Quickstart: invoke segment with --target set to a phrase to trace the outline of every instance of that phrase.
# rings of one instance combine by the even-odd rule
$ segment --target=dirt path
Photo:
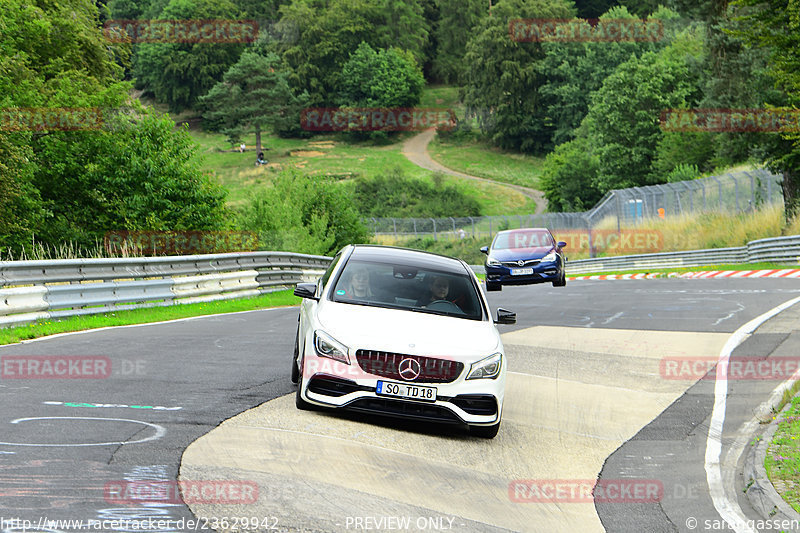
[[[404,142],[403,149],[403,153],[409,161],[419,166],[428,170],[441,172],[445,174],[462,178],[490,183],[515,190],[530,198],[534,199],[536,203],[536,214],[543,213],[547,206],[547,202],[542,192],[534,189],[480,177],[473,176],[466,174],[447,168],[431,158],[427,150],[428,145],[436,134],[435,129],[431,128],[420,133]]]

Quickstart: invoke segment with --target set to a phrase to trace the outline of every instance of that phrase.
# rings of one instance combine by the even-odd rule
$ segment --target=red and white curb
[[[628,274],[622,274],[575,276],[567,277],[567,280],[573,281],[582,280],[611,280],[634,279],[676,278],[697,279],[720,278],[800,278],[800,269],[783,269],[781,270],[755,270],[733,271],[707,271],[680,273],[676,272],[671,272]]]

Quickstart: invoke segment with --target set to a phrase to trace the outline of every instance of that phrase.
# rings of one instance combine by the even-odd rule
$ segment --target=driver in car
[[[417,307],[425,307],[431,303],[437,301],[446,300],[449,292],[449,280],[446,276],[436,275],[431,278],[428,288],[430,294],[417,301]]]

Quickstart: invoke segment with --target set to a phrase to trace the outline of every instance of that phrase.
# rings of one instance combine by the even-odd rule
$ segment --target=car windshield
[[[467,273],[461,274],[440,271],[422,266],[411,266],[374,262],[350,260],[344,268],[331,294],[332,301],[398,309],[478,320],[482,320],[483,316],[480,300],[475,287]]]
[[[499,233],[494,241],[492,249],[518,249],[542,247],[549,247],[553,246],[553,239],[549,232],[544,230],[516,230],[512,231]]]

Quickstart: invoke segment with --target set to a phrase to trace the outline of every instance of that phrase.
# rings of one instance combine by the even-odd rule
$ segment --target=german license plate
[[[378,395],[412,399],[432,402],[436,400],[437,390],[435,387],[420,386],[403,383],[399,383],[382,381],[378,381],[376,391]]]
[[[533,268],[518,268],[514,269],[511,269],[511,275],[513,276],[524,275],[529,275],[533,274]]]

